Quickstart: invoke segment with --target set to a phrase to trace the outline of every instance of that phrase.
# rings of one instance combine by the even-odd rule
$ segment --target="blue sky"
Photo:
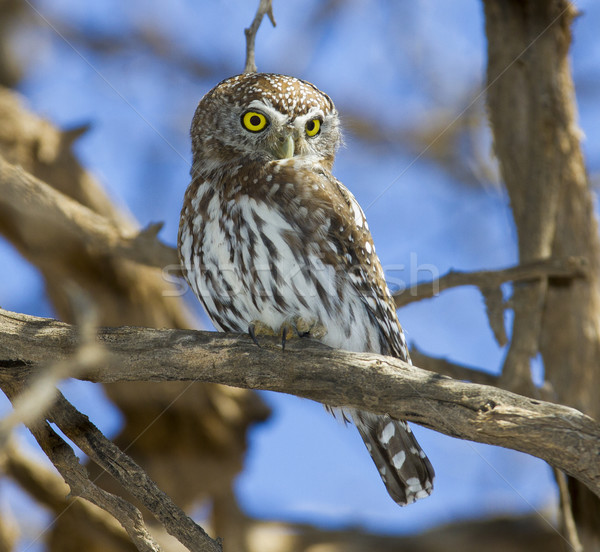
[[[28,70],[20,88],[33,110],[64,128],[91,121],[93,129],[75,145],[82,163],[98,176],[113,198],[145,225],[153,221],[166,222],[160,238],[175,245],[181,200],[187,184],[190,159],[188,129],[198,99],[221,79],[244,69],[244,29],[253,17],[257,1],[227,0],[200,3],[190,0],[117,2],[112,0],[84,3],[73,0],[36,0],[33,4],[39,24],[26,23],[14,39]],[[543,462],[515,452],[453,439],[416,426],[415,432],[437,470],[436,489],[431,497],[402,510],[390,500],[356,431],[342,427],[316,403],[266,392],[263,397],[275,410],[272,419],[253,430],[246,465],[235,486],[242,506],[250,515],[315,523],[326,527],[359,526],[392,534],[415,531],[455,520],[512,512],[539,511],[550,520],[557,499],[549,469]],[[482,7],[478,0],[422,0],[415,2],[349,0],[335,17],[325,22],[314,16],[321,4],[316,0],[274,0],[277,29],[265,22],[258,35],[256,56],[259,70],[289,74],[312,81],[331,96],[342,116],[361,116],[382,132],[410,131],[444,112],[459,119],[483,109],[481,100],[469,104],[485,87],[485,45]],[[461,182],[420,152],[410,152],[398,145],[366,142],[347,131],[345,147],[339,153],[333,173],[354,192],[366,212],[380,258],[390,277],[408,282],[456,269],[496,268],[517,262],[515,234],[507,198],[498,183],[480,176],[478,184]],[[505,352],[494,343],[478,290],[464,287],[402,309],[398,314],[409,339],[424,351],[497,373]],[[581,85],[578,99],[587,165],[591,173],[600,171],[600,44],[597,39],[600,5],[589,0],[577,2],[584,15],[575,21],[572,60],[576,84]],[[52,317],[39,275],[0,239],[0,262],[13,268],[0,276],[0,304],[7,309]],[[121,40],[144,29],[155,29],[176,54],[157,62],[145,45],[137,45],[112,58],[87,48],[67,31],[71,28],[96,39]],[[65,383],[64,392],[111,436],[118,432],[121,417],[104,398],[100,386],[80,382]],[[461,153],[476,167],[475,151],[491,151],[490,131],[482,124]],[[30,505],[4,482],[0,510],[12,509],[17,516]],[[181,68],[188,57],[204,65],[206,76],[190,75]],[[201,328],[209,323],[189,292]]]

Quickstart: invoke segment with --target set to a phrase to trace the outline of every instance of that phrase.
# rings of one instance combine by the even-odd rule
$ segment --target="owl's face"
[[[223,81],[210,91],[200,102],[194,117],[191,130],[194,159],[194,173],[207,173],[248,159],[265,162],[299,156],[314,156],[330,170],[335,152],[341,140],[338,116],[333,103],[328,96],[309,83],[292,77],[273,74],[251,73],[236,76]]]

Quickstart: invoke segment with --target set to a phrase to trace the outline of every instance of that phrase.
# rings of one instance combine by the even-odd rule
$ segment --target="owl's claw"
[[[281,329],[281,341],[282,351],[285,351],[285,347],[287,339],[288,331],[288,325],[284,324]]]
[[[251,338],[255,344],[256,346],[261,347],[256,336],[255,329],[255,325],[251,323],[248,327],[248,333]]]
[[[317,339],[323,338],[328,332],[324,325],[316,319],[305,319],[301,317],[295,317],[292,321],[297,334],[300,337],[311,337]]]
[[[248,333],[251,338],[255,344],[259,347],[261,347],[258,341],[257,336],[267,336],[272,337],[277,335],[275,331],[269,326],[259,320],[253,320],[248,327]]]

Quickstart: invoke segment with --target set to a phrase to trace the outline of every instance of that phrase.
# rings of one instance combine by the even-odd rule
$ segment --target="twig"
[[[219,383],[241,388],[269,390],[290,393],[334,406],[349,406],[410,420],[452,436],[514,449],[539,457],[582,481],[594,492],[600,496],[600,424],[573,408],[528,398],[493,387],[461,382],[411,366],[397,359],[366,353],[352,353],[331,349],[309,340],[293,340],[286,346],[285,371],[281,370],[281,350],[277,339],[263,339],[261,349],[257,348],[248,336],[184,330],[160,330],[144,328],[100,328],[98,338],[120,361],[111,366],[102,366],[86,376],[86,380],[98,382],[137,381],[193,381]],[[73,327],[59,322],[0,310],[0,385],[36,371],[33,365],[49,357],[63,359],[71,355],[77,345]]]
[[[503,363],[501,381],[503,387],[515,392],[533,397],[540,396],[534,384],[531,368],[531,361],[539,351],[539,343],[544,305],[548,283],[546,279],[539,279],[526,285],[515,288],[512,298],[513,310],[512,338]]]
[[[568,279],[587,276],[585,259],[578,257],[564,259],[545,259],[511,267],[499,270],[489,270],[470,272],[464,272],[452,270],[440,278],[430,282],[417,283],[407,289],[393,294],[397,309],[413,302],[434,297],[443,291],[454,287],[465,286],[475,286],[481,288],[490,288],[497,287],[506,282],[525,282],[547,277]]]
[[[498,386],[498,377],[476,368],[466,366],[452,362],[444,358],[434,357],[427,355],[418,349],[413,345],[410,350],[410,355],[413,363],[423,369],[427,370],[459,380],[466,381],[483,385]]]
[[[500,347],[504,347],[508,342],[504,323],[505,304],[502,291],[499,285],[494,287],[480,287],[479,289],[484,299],[488,320],[496,341]]]
[[[272,0],[260,0],[256,14],[249,28],[244,29],[246,40],[246,60],[244,73],[252,73],[257,71],[257,68],[255,60],[255,45],[256,35],[264,17],[267,14],[274,28],[276,24],[272,9]]]

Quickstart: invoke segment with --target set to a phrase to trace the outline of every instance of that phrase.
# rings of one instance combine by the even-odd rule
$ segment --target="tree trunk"
[[[546,380],[551,384],[554,400],[577,408],[596,419],[600,418],[600,364],[599,291],[600,245],[592,195],[587,179],[580,143],[581,134],[577,126],[574,89],[568,56],[571,39],[570,25],[577,12],[568,0],[549,1],[529,0],[484,0],[488,46],[488,103],[495,147],[510,199],[517,231],[520,261],[526,262],[545,257],[586,256],[590,268],[588,278],[565,281],[558,278],[519,286],[514,290],[515,312],[512,343],[504,367],[504,383],[513,389],[531,389],[529,360],[539,351],[544,362]],[[572,479],[570,484],[573,512],[583,547],[587,551],[600,549],[600,500]]]

